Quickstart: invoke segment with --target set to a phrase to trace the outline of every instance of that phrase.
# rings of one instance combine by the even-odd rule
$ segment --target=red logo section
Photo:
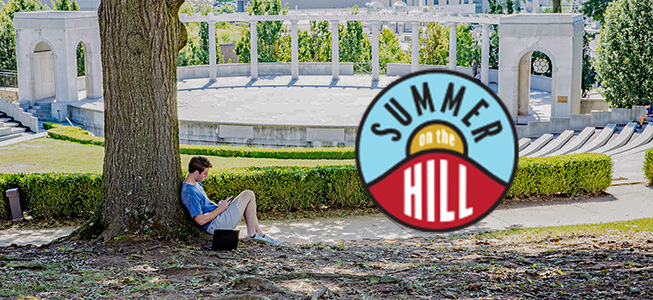
[[[430,152],[417,155],[383,176],[381,180],[369,186],[369,191],[381,207],[400,221],[416,227],[433,230],[446,230],[462,226],[478,218],[488,212],[503,194],[507,187],[488,175],[487,171],[480,168],[474,163],[449,152]]]

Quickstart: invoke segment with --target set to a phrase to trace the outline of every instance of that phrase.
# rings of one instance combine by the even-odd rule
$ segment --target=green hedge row
[[[232,169],[215,176],[208,177],[203,184],[210,199],[217,200],[238,195],[242,190],[251,189],[257,196],[257,205],[259,210],[264,212],[271,211],[282,212],[304,210],[341,209],[370,207],[374,205],[360,184],[357,171],[355,166],[310,167],[277,167]],[[507,198],[524,198],[557,194],[574,195],[605,191],[611,183],[611,160],[609,156],[598,154],[580,154],[546,158],[526,158],[520,160],[513,185],[507,194]],[[88,217],[93,213],[101,191],[101,174],[0,174],[0,191],[18,187],[23,203],[23,209],[36,218],[55,217]],[[9,219],[6,195],[0,206],[0,218]]]
[[[353,147],[334,147],[312,148],[301,148],[297,147],[289,148],[265,148],[238,146],[211,146],[189,145],[180,145],[180,154],[231,157],[272,158],[281,159],[337,159],[339,160],[355,158],[355,151]],[[48,133],[50,137],[57,139],[86,144],[90,144],[104,146],[104,138],[100,137],[92,136],[89,132],[78,127],[66,126],[49,123],[44,123],[44,128],[48,129]]]
[[[581,154],[531,158],[520,158],[518,166],[512,186],[505,198],[524,198],[534,196],[543,196],[559,194],[570,195],[587,194],[605,191],[612,184],[612,162],[610,157],[602,154],[588,153]]]
[[[653,185],[653,149],[650,149],[645,152],[644,164],[643,169],[648,180],[648,185]]]
[[[18,188],[21,201],[21,208],[34,218],[46,218],[50,217],[61,218],[89,218],[95,210],[100,197],[102,181],[101,175],[95,174],[69,174],[47,173],[45,174],[0,174],[0,189],[3,201],[0,202],[0,219],[11,219],[11,213],[9,209],[7,197],[5,191],[12,188]]]

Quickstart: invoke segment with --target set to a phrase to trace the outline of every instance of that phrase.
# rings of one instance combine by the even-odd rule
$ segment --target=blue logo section
[[[459,129],[467,142],[468,158],[479,164],[499,179],[507,183],[511,180],[516,162],[516,136],[511,118],[496,95],[478,81],[457,73],[445,71],[428,71],[413,74],[398,80],[378,95],[366,113],[360,126],[357,147],[358,167],[366,184],[375,180],[407,157],[406,145],[410,143],[411,134],[416,128],[425,123],[438,120],[447,122]],[[415,90],[419,99],[424,100],[429,93],[433,104],[433,112],[425,101],[416,105]],[[494,134],[483,136],[483,128],[490,132],[499,128],[495,125],[500,125],[501,130]],[[461,91],[462,95],[456,116],[455,100]],[[453,92],[447,103],[445,99],[449,90]],[[395,117],[390,111],[389,106],[402,118]],[[399,111],[397,104],[405,111]],[[408,123],[406,115],[412,120]]]

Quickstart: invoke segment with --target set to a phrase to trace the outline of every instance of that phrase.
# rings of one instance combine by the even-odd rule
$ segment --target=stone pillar
[[[489,24],[482,24],[482,47],[481,52],[482,56],[481,61],[481,82],[487,85],[489,82]]]
[[[209,73],[210,81],[216,81],[217,68],[216,61],[216,55],[217,57],[216,51],[215,28],[215,22],[210,22],[209,20],[208,24],[209,40]]]
[[[90,45],[84,45],[85,49],[86,63],[85,62],[86,70],[86,86],[87,98],[99,98],[103,96],[101,57],[100,49],[101,45],[99,39],[93,41]]]
[[[34,100],[34,78],[33,71],[34,54],[33,56],[34,49],[31,48],[27,39],[22,38],[22,34],[29,34],[21,29],[15,29],[16,40],[17,64],[19,99],[24,100]]]
[[[412,35],[411,44],[412,48],[411,53],[411,72],[415,72],[419,70],[419,41],[420,29],[419,22],[412,21]],[[421,4],[423,0],[419,0]]]
[[[291,67],[292,79],[299,79],[298,64],[298,20],[291,20]]]
[[[257,59],[258,55],[257,50],[257,21],[251,21],[250,24],[250,61],[251,69],[250,76],[252,80],[258,80],[258,72]]]
[[[371,44],[372,50],[372,81],[379,81],[379,55],[380,57],[379,48],[379,21],[372,21],[370,22],[372,38]]]
[[[333,80],[339,80],[339,51],[338,44],[339,46],[338,26],[339,20],[331,20],[332,34],[332,74]]]
[[[449,69],[452,70],[456,70],[456,47],[457,35],[456,28],[457,24],[455,23],[449,23]]]

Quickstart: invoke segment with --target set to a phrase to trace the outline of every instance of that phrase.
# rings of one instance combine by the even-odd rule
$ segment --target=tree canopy
[[[617,0],[608,6],[598,42],[596,69],[602,83],[606,100],[612,105],[618,107],[628,107],[648,101],[653,101],[653,60],[650,59],[653,55],[653,27],[650,26],[653,22],[653,0],[638,1],[634,0]]]

